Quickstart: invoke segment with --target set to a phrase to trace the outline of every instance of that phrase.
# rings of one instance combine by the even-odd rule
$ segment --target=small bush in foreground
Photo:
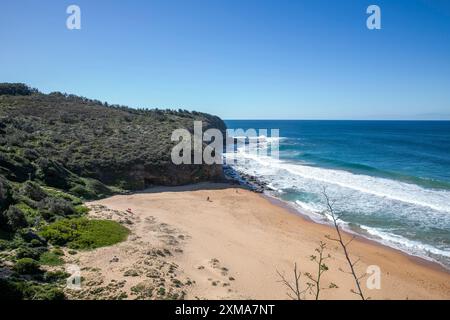
[[[78,205],[74,207],[75,211],[76,214],[80,216],[87,214],[90,210],[86,206],[82,205]]]
[[[90,220],[86,218],[76,218],[72,219],[63,219],[55,222],[43,228],[41,235],[54,245],[64,245],[74,249],[94,249],[100,247],[112,245],[125,240],[129,234],[129,230],[116,222],[107,220]]]
[[[70,276],[70,274],[69,274],[64,271],[59,270],[57,271],[47,271],[44,275],[44,280],[48,282],[57,282],[64,283]]]
[[[35,260],[39,260],[39,258],[46,250],[46,248],[44,247],[32,248],[24,246],[22,246],[17,249],[16,254],[16,258],[18,259],[29,258]]]
[[[40,267],[39,269],[39,264],[36,260],[29,258],[23,258],[18,260],[14,266],[14,269],[17,273],[22,274],[36,274],[41,272]]]
[[[0,279],[0,300],[64,300],[65,296],[61,289],[57,288],[55,285],[47,284],[40,284],[32,282],[19,280]]]
[[[0,279],[0,299],[3,300],[19,300],[23,299],[23,295],[21,291],[17,288],[17,285],[13,282],[6,279]]]

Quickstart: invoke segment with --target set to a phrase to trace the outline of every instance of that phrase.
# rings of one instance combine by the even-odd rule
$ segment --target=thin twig
[[[301,274],[297,269],[297,265],[295,262],[294,267],[294,284],[291,284],[291,282],[287,280],[283,274],[281,274],[277,269],[277,273],[281,279],[280,282],[284,284],[292,293],[288,292],[287,294],[291,299],[296,300],[302,300],[301,296],[308,290],[310,290],[308,286],[305,290],[301,290],[300,285],[300,280]],[[294,296],[291,295],[293,294]]]
[[[354,268],[354,266],[359,260],[352,262],[347,249],[347,244],[344,243],[338,223],[338,218],[335,213],[333,207],[335,201],[331,201],[326,191],[326,188],[323,189],[323,194],[325,198],[328,212],[331,215],[335,229],[339,238],[334,240],[339,242],[344,252],[347,261],[350,268],[350,273],[354,278],[357,289],[357,291],[351,290],[354,293],[360,296],[362,300],[365,300],[365,297],[361,288],[360,281],[362,277],[358,277]],[[347,243],[350,243],[353,239],[352,240]]]

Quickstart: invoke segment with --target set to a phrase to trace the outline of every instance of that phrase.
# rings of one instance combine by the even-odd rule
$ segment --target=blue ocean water
[[[275,195],[320,221],[326,221],[324,200],[322,192],[325,187],[329,196],[335,201],[335,208],[340,216],[345,228],[409,253],[437,261],[450,268],[450,121],[290,121],[268,120],[230,120],[225,122],[230,129],[270,129],[279,129],[279,160],[263,154],[254,158],[239,151],[234,155],[251,161],[239,161],[232,165],[236,170],[253,175],[266,182],[275,190]]]

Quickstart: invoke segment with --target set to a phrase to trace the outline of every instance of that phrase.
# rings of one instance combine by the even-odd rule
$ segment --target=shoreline
[[[218,183],[202,183],[178,187],[157,187],[129,195],[118,195],[105,199],[88,203],[94,210],[90,217],[123,220],[125,215],[129,215],[131,235],[127,241],[117,245],[79,254],[73,257],[82,267],[94,268],[100,271],[94,275],[85,275],[89,282],[100,279],[104,282],[112,281],[124,283],[122,290],[133,299],[133,289],[149,281],[148,274],[159,274],[166,286],[166,291],[179,289],[171,287],[173,276],[190,285],[182,288],[186,299],[287,299],[286,288],[280,282],[278,271],[291,278],[294,263],[298,263],[301,272],[315,274],[317,267],[310,259],[320,241],[327,242],[327,253],[332,256],[327,263],[329,270],[323,276],[324,285],[336,283],[337,289],[323,291],[320,299],[359,299],[351,291],[354,287],[354,279],[343,271],[348,265],[339,245],[325,239],[326,234],[333,235],[331,226],[320,224],[288,207],[281,200],[251,191],[238,185]],[[365,289],[366,295],[373,299],[450,299],[450,273],[438,265],[418,259],[390,247],[359,236],[352,242],[349,250],[353,259],[361,259],[357,266],[358,273],[366,273],[369,266],[380,266],[381,288],[377,290]],[[160,256],[148,262],[150,252],[168,252]],[[172,274],[162,271],[165,265],[176,266]],[[301,286],[306,285],[306,277],[302,275]],[[350,239],[349,234],[343,233],[344,241]],[[155,263],[162,267],[153,271]],[[128,274],[135,273],[133,277],[124,276]]]
[[[231,183],[237,184],[263,196],[272,201],[273,199],[273,203],[286,209],[292,213],[298,215],[306,220],[320,225],[324,225],[329,227],[334,228],[330,221],[323,220],[323,222],[317,221],[310,216],[315,213],[308,213],[296,207],[291,203],[280,198],[273,194],[276,190],[272,189],[268,184],[260,180],[257,176],[251,175],[238,171],[232,167],[228,166],[225,172],[225,174]],[[447,266],[440,262],[430,257],[426,257],[422,255],[416,255],[408,251],[383,242],[383,239],[379,240],[375,239],[356,231],[341,227],[341,230],[347,234],[357,237],[362,241],[368,241],[374,244],[380,245],[384,247],[389,248],[403,254],[420,263],[427,264],[440,270],[441,269],[450,274],[450,266]]]
[[[360,241],[376,246],[380,246],[387,250],[391,250],[396,253],[403,255],[408,258],[413,262],[435,270],[440,272],[444,272],[450,274],[450,269],[445,266],[437,261],[418,256],[394,247],[387,245],[376,240],[365,236],[356,232],[350,232],[345,229],[341,229],[341,231],[349,236],[353,236]],[[334,231],[334,228],[332,224],[324,222],[324,223],[317,222],[308,215],[293,207],[291,204],[280,199],[275,196],[266,193],[262,193],[261,197],[265,198],[272,203],[277,206],[281,207],[289,212],[294,215],[298,216],[302,219],[309,223],[320,225],[330,228]]]

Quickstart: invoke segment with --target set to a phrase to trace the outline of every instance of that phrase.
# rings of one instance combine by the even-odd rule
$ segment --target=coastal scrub
[[[43,228],[40,235],[49,241],[51,244],[56,245],[66,246],[72,249],[93,249],[112,245],[125,240],[129,234],[129,230],[115,221],[103,220],[92,220],[82,217],[84,218],[62,219],[57,221]]]

